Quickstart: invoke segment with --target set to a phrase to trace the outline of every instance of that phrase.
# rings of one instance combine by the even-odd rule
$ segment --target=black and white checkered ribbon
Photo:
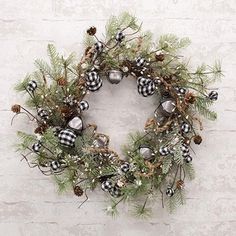
[[[121,171],[125,173],[129,171],[130,169],[130,164],[126,162],[127,163],[122,164],[120,167]]]
[[[215,91],[211,91],[208,96],[210,100],[215,101],[218,99],[218,93]]]
[[[169,197],[172,197],[174,194],[174,189],[172,187],[168,187],[166,191],[166,195]]]
[[[79,105],[80,111],[84,111],[89,109],[89,103],[87,101],[83,100],[79,102]]]
[[[42,146],[41,142],[36,142],[38,143],[34,143],[32,146],[32,150],[35,152],[39,152],[41,147],[42,147]]]
[[[155,91],[155,87],[156,87],[154,82],[153,80],[149,78],[139,77],[137,81],[138,87],[138,91],[141,95],[145,97],[153,95]]]
[[[109,191],[109,192],[112,197],[116,197],[116,198],[121,196],[122,194],[121,189],[116,183]]]
[[[34,92],[37,87],[37,82],[33,80],[29,82],[27,86],[27,90],[30,92]]]
[[[191,129],[190,125],[188,123],[184,122],[181,124],[181,129],[183,133],[189,133]]]
[[[65,146],[72,147],[74,147],[76,138],[76,135],[73,131],[69,129],[64,129],[66,130],[61,130],[59,134],[58,133],[58,137],[60,144],[61,144]]]
[[[102,182],[101,186],[102,190],[107,192],[111,189],[112,189],[113,186],[111,181],[109,180],[105,180],[107,181]]]
[[[39,108],[38,111],[38,115],[41,119],[45,120],[49,119],[49,112],[46,110],[42,108]]]
[[[52,161],[50,164],[50,168],[54,171],[58,170],[61,166],[59,162],[60,161]]]
[[[146,61],[145,58],[139,57],[136,59],[136,64],[138,67],[142,67],[146,65]]]
[[[104,47],[103,43],[98,41],[98,43],[97,41],[94,45],[94,47],[97,53],[98,52],[99,53],[103,51]]]
[[[168,147],[160,147],[159,152],[161,156],[167,156],[169,153],[170,155],[170,151]]]
[[[115,40],[119,43],[123,42],[122,41],[125,37],[124,33],[122,32],[118,32],[115,37]]]
[[[183,143],[181,146],[182,155],[183,157],[187,157],[188,156],[190,151],[189,150],[189,146],[187,144]]]
[[[88,90],[93,92],[99,90],[101,88],[102,84],[102,80],[97,72],[93,71],[91,72],[89,72],[86,78],[86,86]]]

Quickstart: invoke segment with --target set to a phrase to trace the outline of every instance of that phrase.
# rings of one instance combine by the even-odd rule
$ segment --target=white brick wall
[[[85,1],[77,0],[0,0],[0,62],[0,85],[0,138],[0,235],[18,236],[57,235],[74,235],[85,236],[89,235],[140,236],[168,235],[173,236],[202,236],[219,236],[234,235],[236,230],[236,123],[236,80],[235,76],[236,58],[236,0],[141,0],[137,1],[131,0],[89,0]],[[138,16],[143,23],[144,29],[153,31],[157,37],[164,33],[174,33],[180,36],[189,36],[193,42],[185,55],[192,58],[192,66],[202,61],[209,63],[218,58],[222,59],[225,77],[220,85],[220,98],[215,107],[219,115],[219,119],[215,122],[205,122],[205,129],[203,133],[204,141],[203,146],[194,148],[197,154],[194,162],[197,173],[196,179],[186,186],[188,193],[187,204],[172,215],[167,214],[165,210],[161,209],[159,202],[155,205],[153,218],[148,220],[140,220],[127,215],[125,205],[119,217],[115,220],[105,215],[102,209],[106,206],[102,192],[90,193],[90,201],[79,210],[77,208],[79,204],[78,199],[70,194],[58,196],[53,183],[49,178],[43,176],[35,169],[29,169],[25,163],[20,162],[20,157],[14,150],[13,145],[16,141],[15,130],[31,130],[23,117],[16,119],[13,127],[10,126],[11,113],[9,108],[13,103],[23,101],[20,95],[13,92],[13,85],[27,73],[33,70],[33,59],[46,56],[46,45],[51,41],[63,52],[75,51],[80,55],[83,33],[90,25],[96,25],[101,34],[104,28],[104,24],[111,13],[116,14],[124,10],[128,10]],[[107,84],[102,92],[90,98],[91,110],[87,119],[96,121],[100,125],[100,130],[110,135],[112,139],[112,146],[118,151],[121,144],[125,142],[125,137],[129,130],[142,127],[145,119],[155,107],[153,100],[140,98],[135,92],[132,80],[126,80],[115,88]],[[112,110],[111,118],[108,114]],[[95,102],[96,98],[100,100]]]

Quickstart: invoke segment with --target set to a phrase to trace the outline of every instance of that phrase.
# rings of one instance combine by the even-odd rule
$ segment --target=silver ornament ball
[[[139,148],[139,152],[142,157],[146,160],[151,160],[149,159],[153,158],[154,154],[153,150],[148,147],[142,146]]]
[[[123,78],[123,75],[122,71],[118,70],[112,70],[108,71],[108,81],[113,84],[117,84],[120,83]]]

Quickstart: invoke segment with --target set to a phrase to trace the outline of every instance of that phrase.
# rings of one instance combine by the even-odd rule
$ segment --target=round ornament
[[[154,153],[152,149],[146,146],[142,146],[140,147],[139,148],[139,152],[142,157],[146,160],[149,160],[153,158],[155,154]]]
[[[108,71],[108,81],[113,84],[117,84],[120,83],[123,78],[123,75],[122,71],[118,70],[112,70]]]
[[[173,187],[168,187],[166,191],[166,195],[169,197],[172,197],[174,194],[174,189],[171,188]]]
[[[27,90],[31,92],[34,92],[36,90],[37,86],[37,82],[33,80],[29,82],[27,86]]]

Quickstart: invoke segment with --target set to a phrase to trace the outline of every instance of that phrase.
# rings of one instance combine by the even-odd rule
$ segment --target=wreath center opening
[[[106,134],[110,137],[110,147],[116,151],[121,155],[121,149],[122,145],[126,142],[128,134],[134,131],[143,131],[146,120],[152,115],[157,105],[157,100],[156,102],[155,96],[145,97],[141,96],[137,91],[137,83],[135,79],[130,76],[123,79],[122,82],[116,85],[110,83],[104,78],[103,83],[102,89],[95,93],[90,93],[86,98],[90,105],[90,109],[85,115],[86,122],[91,123],[97,123],[99,132]]]

